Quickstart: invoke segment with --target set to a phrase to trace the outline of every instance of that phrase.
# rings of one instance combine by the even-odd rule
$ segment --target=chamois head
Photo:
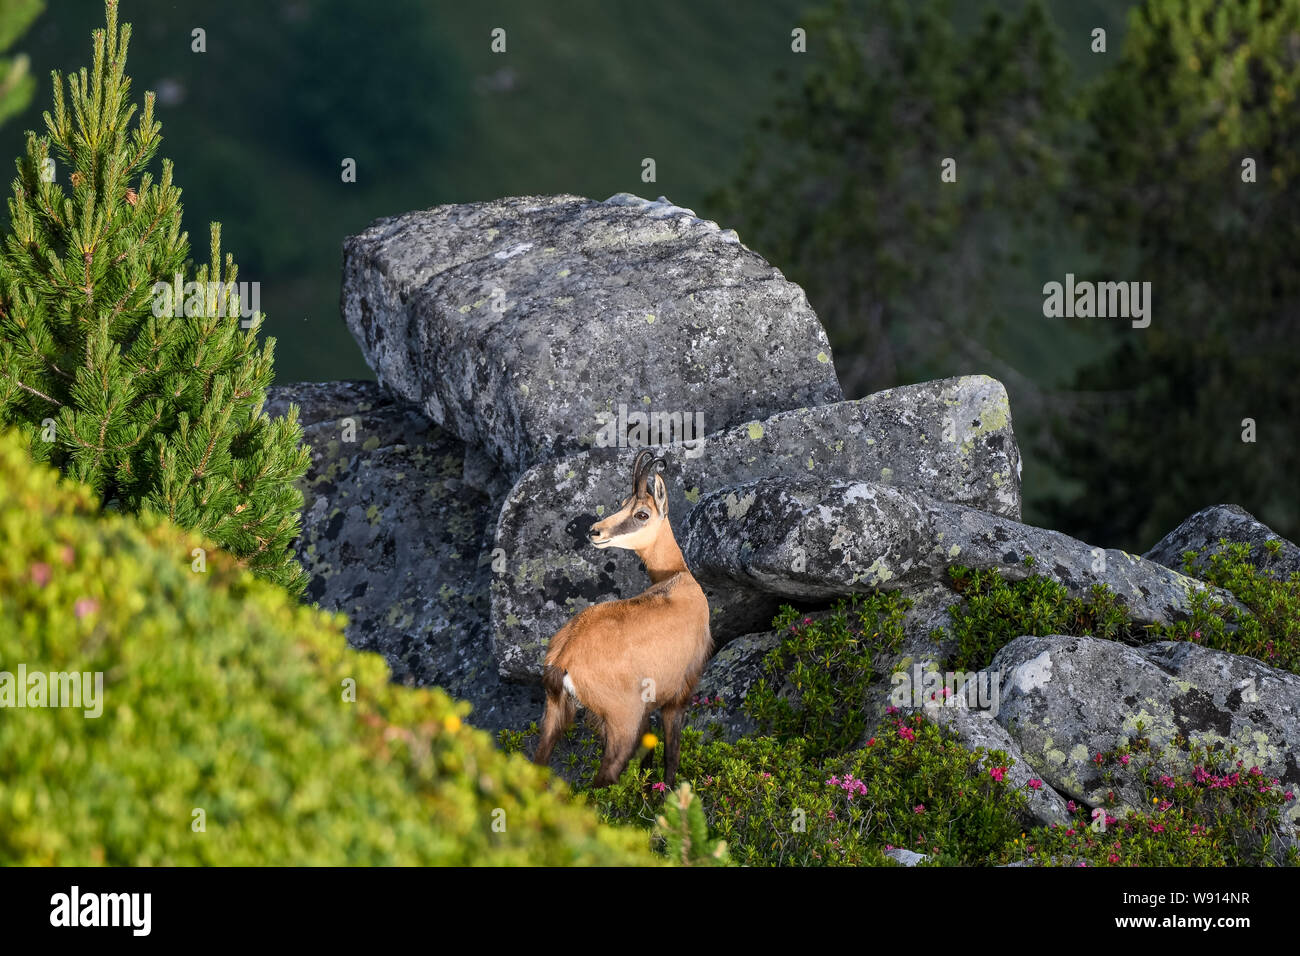
[[[655,540],[668,516],[668,503],[666,486],[661,474],[666,462],[646,449],[641,449],[633,462],[632,494],[623,500],[617,512],[592,525],[589,534],[592,544],[599,549],[613,547],[639,551],[647,547]]]

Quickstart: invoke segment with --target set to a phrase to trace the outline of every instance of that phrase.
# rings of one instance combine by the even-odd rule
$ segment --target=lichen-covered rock
[[[1222,549],[1220,542],[1224,538],[1230,543],[1244,543],[1251,546],[1249,561],[1259,569],[1270,571],[1282,579],[1300,570],[1300,547],[1277,534],[1241,507],[1231,504],[1221,504],[1202,509],[1184,521],[1143,556],[1149,560],[1153,560],[1172,568],[1182,570],[1184,552],[1209,550],[1209,554],[1218,554]],[[1196,558],[1197,566],[1204,566],[1209,558],[1205,553]],[[1277,553],[1273,555],[1267,546],[1271,541],[1276,543]]]
[[[268,406],[281,415],[291,401],[300,405],[306,443],[312,445],[312,463],[304,480],[304,517],[296,554],[310,577],[306,598],[348,616],[347,636],[352,646],[384,655],[398,683],[438,686],[474,704],[473,723],[485,729],[518,728],[539,717],[542,705],[537,689],[502,684],[491,656],[487,631],[489,566],[483,544],[493,516],[488,497],[463,482],[464,445],[410,407],[393,400],[371,381],[277,386],[269,391]]]
[[[689,515],[680,535],[687,563],[702,583],[806,602],[881,589],[905,591],[947,583],[950,565],[996,570],[1011,581],[1042,573],[1061,583],[1072,596],[1086,597],[1094,584],[1106,584],[1126,603],[1130,619],[1143,623],[1167,623],[1190,616],[1192,593],[1208,589],[1223,602],[1238,606],[1233,596],[1151,561],[1146,561],[1118,550],[1095,548],[1055,531],[1037,528],[994,514],[938,500],[917,492],[868,482],[809,477],[774,476],[726,488],[704,496]]]
[[[716,727],[721,738],[731,742],[759,732],[758,724],[744,712],[743,705],[750,690],[764,674],[763,663],[768,654],[780,644],[780,634],[769,631],[743,636],[732,641],[715,654],[706,667],[696,688],[696,695],[700,702],[688,712],[688,723],[706,732]]]
[[[702,443],[667,447],[670,519],[678,533],[697,500],[717,489],[767,475],[813,475],[871,480],[890,487],[909,488],[1013,518],[1020,515],[1020,460],[1003,385],[985,376],[966,376],[893,389],[858,400],[790,411],[709,435]],[[517,679],[536,679],[547,641],[570,616],[591,603],[638,594],[649,583],[634,554],[595,550],[586,539],[587,528],[627,495],[632,450],[599,447],[534,467],[518,481],[503,504],[495,542],[507,570],[492,581],[493,646],[503,673]],[[705,587],[713,610],[713,635],[718,644],[768,627],[779,602],[752,591],[737,595],[722,587]]]
[[[512,481],[535,463],[599,443],[603,437],[623,441],[631,413],[652,413],[693,428],[690,438],[789,409],[842,400],[824,330],[802,291],[734,235],[680,207],[622,194],[602,203],[569,195],[521,197],[435,208],[380,220],[345,242],[342,307],[345,319],[380,381],[464,441],[487,452]]]
[[[1136,725],[1141,720],[1154,752],[1165,751],[1164,766],[1187,775],[1191,769],[1185,758],[1167,746],[1179,734],[1192,744],[1220,748],[1236,746],[1245,767],[1258,766],[1268,778],[1278,778],[1287,790],[1300,795],[1300,677],[1271,668],[1254,659],[1183,642],[1162,642],[1135,648],[1116,642],[1087,637],[1023,636],[1002,647],[988,669],[1001,675],[1000,704],[996,720],[1008,731],[1036,772],[1059,792],[1094,806],[1102,803],[1109,788],[1094,757],[1137,736]],[[1116,796],[1131,808],[1144,805],[1136,789],[1120,787]],[[1300,805],[1293,797],[1284,811],[1291,822],[1300,822]]]

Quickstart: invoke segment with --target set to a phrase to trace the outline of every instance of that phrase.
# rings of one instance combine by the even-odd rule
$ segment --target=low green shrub
[[[893,593],[880,593],[839,602],[829,615],[813,618],[790,606],[782,607],[772,626],[781,634],[780,643],[763,659],[763,675],[749,691],[742,707],[766,733],[784,740],[799,740],[810,760],[845,751],[860,741],[871,719],[862,703],[869,685],[884,676],[875,666],[882,655],[897,650],[904,636],[903,617],[910,603]],[[787,682],[795,690],[790,699],[779,693]]]
[[[1128,621],[1123,605],[1112,590],[1104,585],[1094,585],[1088,599],[1072,598],[1062,584],[1041,575],[1032,575],[1020,581],[1008,581],[998,570],[975,570],[960,565],[949,568],[953,587],[965,600],[965,604],[956,606],[951,610],[953,636],[957,647],[947,666],[953,670],[978,670],[986,668],[1000,648],[1020,635],[1088,635],[1110,639],[1136,639],[1143,628]]]
[[[1284,829],[1295,830],[1283,822],[1280,811],[1290,797],[1276,778],[1267,778],[1257,766],[1246,767],[1235,750],[1213,752],[1178,738],[1170,748],[1190,755],[1193,768],[1191,775],[1164,772],[1167,754],[1155,752],[1139,725],[1137,738],[1093,758],[1105,768],[1103,779],[1111,788],[1105,805],[1092,811],[1071,801],[1067,807],[1075,818],[1069,825],[1034,829],[1022,842],[1006,849],[1002,859],[1052,865],[1151,866],[1232,866],[1300,863],[1295,843],[1282,838]],[[1136,784],[1143,806],[1134,812],[1116,811],[1116,795],[1122,782]]]
[[[1233,594],[1248,610],[1242,611],[1207,592],[1192,593],[1190,617],[1172,624],[1144,626],[1128,620],[1124,604],[1114,591],[1104,585],[1095,585],[1087,598],[1070,597],[1064,586],[1039,574],[1013,583],[996,570],[949,569],[954,589],[965,598],[965,605],[953,608],[951,629],[957,648],[948,665],[952,670],[984,669],[1001,647],[1020,635],[1086,635],[1138,644],[1162,640],[1184,640],[1231,653],[1249,655],[1277,668],[1300,674],[1300,573],[1285,578],[1252,562],[1251,545],[1221,541],[1219,550],[1189,551],[1184,557],[1184,570]]]
[[[985,862],[1024,829],[1020,819],[1028,800],[1004,778],[1009,760],[1004,752],[971,751],[933,723],[917,715],[891,716],[879,724],[865,747],[824,760],[810,757],[799,741],[763,736],[742,739],[733,744],[708,740],[694,728],[684,730],[680,772],[702,800],[710,838],[725,840],[731,859],[743,865],[882,865],[892,863],[883,851],[895,847],[923,852],[935,863],[969,865]],[[653,821],[664,789],[634,765],[615,786],[590,793],[591,800],[610,821]]]
[[[436,690],[393,686],[382,658],[348,648],[339,618],[297,605],[281,588],[259,580],[214,548],[202,573],[192,570],[191,551],[206,542],[155,517],[101,513],[87,488],[60,481],[52,469],[32,464],[18,435],[0,435],[0,671],[102,673],[102,715],[88,718],[81,707],[0,708],[0,865],[515,864],[657,864],[645,831],[605,826],[545,771],[496,751],[487,735],[464,724],[468,708]]]
[[[1229,591],[1249,609],[1244,613],[1206,594],[1193,595],[1194,614],[1191,619],[1163,628],[1164,639],[1189,640],[1216,649],[1252,656],[1274,667],[1300,674],[1300,573],[1283,576],[1271,569],[1260,569],[1252,559],[1253,551],[1250,545],[1223,540],[1220,550],[1189,551],[1184,556],[1184,570]],[[1276,541],[1264,545],[1266,552],[1276,553],[1281,547]]]

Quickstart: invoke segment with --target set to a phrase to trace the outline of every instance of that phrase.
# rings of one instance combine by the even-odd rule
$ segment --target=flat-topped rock
[[[691,438],[781,411],[842,400],[826,334],[801,289],[737,239],[735,234],[666,201],[650,202],[623,193],[602,203],[570,195],[521,197],[435,208],[380,220],[345,242],[341,311],[380,382],[467,443],[484,450],[512,481],[533,465],[603,441],[616,445],[637,429],[633,414],[658,415],[645,428],[691,427]]]

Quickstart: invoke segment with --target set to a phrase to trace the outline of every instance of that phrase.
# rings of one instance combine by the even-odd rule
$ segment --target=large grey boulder
[[[910,488],[1014,518],[1020,515],[1020,457],[1011,424],[1006,389],[987,376],[966,376],[893,389],[858,400],[786,412],[710,435],[702,442],[667,446],[670,517],[680,542],[683,523],[702,496],[724,487],[767,475],[818,475],[868,479],[893,487]],[[627,496],[632,449],[598,447],[534,467],[518,481],[503,504],[495,541],[506,570],[492,580],[493,645],[503,673],[517,679],[535,679],[549,638],[573,614],[590,604],[640,593],[649,583],[634,554],[596,550],[587,542],[587,528]],[[748,592],[739,600],[725,588],[706,588],[713,610],[713,632],[717,644],[768,627],[779,602]]]
[[[381,382],[466,442],[484,450],[512,481],[534,464],[604,441],[617,443],[639,427],[634,414],[656,415],[654,430],[691,427],[690,438],[781,411],[843,399],[824,330],[801,289],[727,231],[681,207],[620,194],[602,203],[570,195],[521,197],[435,208],[380,220],[344,243],[343,316]]]
[[[1195,559],[1198,567],[1208,564],[1208,556],[1222,552],[1221,539],[1233,543],[1244,543],[1251,546],[1249,561],[1258,568],[1272,572],[1283,578],[1300,571],[1300,547],[1277,534],[1244,509],[1234,504],[1222,504],[1206,508],[1191,515],[1143,556],[1177,570],[1182,570],[1184,552],[1210,550]],[[1272,542],[1278,553],[1272,554],[1267,546]]]
[[[518,728],[539,717],[542,705],[539,690],[500,682],[487,635],[489,567],[483,550],[493,514],[488,496],[464,483],[464,444],[425,419],[418,410],[394,401],[370,381],[277,386],[269,391],[267,410],[282,415],[292,401],[300,406],[305,440],[312,448],[312,463],[302,485],[305,500],[302,533],[295,549],[310,577],[306,597],[326,609],[348,614],[347,638],[354,647],[383,654],[397,683],[439,686],[474,705],[471,721],[484,729]]]
[[[1218,651],[1188,642],[1162,642],[1135,648],[1117,642],[1087,637],[1022,637],[1003,646],[988,669],[1001,675],[1000,705],[996,719],[1010,734],[1035,771],[1061,793],[1095,806],[1103,802],[1110,787],[1102,777],[1107,768],[1093,761],[1098,753],[1109,751],[1135,737],[1140,720],[1155,752],[1167,751],[1171,740],[1180,735],[1194,745],[1225,749],[1236,745],[1246,770],[1257,765],[1267,779],[1277,778],[1294,795],[1285,810],[1292,823],[1300,822],[1300,808],[1294,796],[1300,792],[1300,676],[1271,668],[1252,658]],[[1116,798],[1130,807],[1144,807],[1148,801],[1131,782],[1116,787]],[[1192,771],[1188,759],[1170,750],[1160,766],[1186,774]]]
[[[1086,597],[1094,584],[1107,584],[1127,606],[1129,618],[1140,623],[1168,623],[1190,616],[1192,593],[1208,590],[1225,603],[1237,606],[1233,596],[1158,564],[1112,549],[1094,548],[1059,532],[1033,527],[998,515],[942,501],[918,492],[871,482],[812,477],[773,476],[718,490],[703,497],[689,516],[682,531],[683,552],[698,580],[711,585],[799,601],[818,601],[876,589],[908,591],[947,583],[952,564],[998,571],[1010,581],[1041,573],[1061,583],[1072,596]]]

